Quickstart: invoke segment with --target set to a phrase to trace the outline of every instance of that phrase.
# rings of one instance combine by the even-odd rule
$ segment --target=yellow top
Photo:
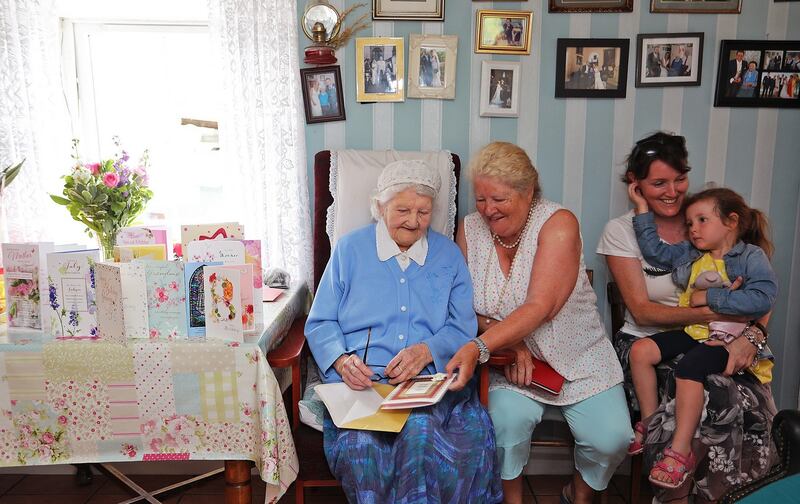
[[[709,271],[713,271],[718,272],[724,281],[728,282],[729,280],[726,273],[724,261],[721,259],[714,260],[710,253],[706,253],[693,263],[689,280],[689,285],[685,291],[679,296],[679,306],[684,307],[690,306],[690,298],[695,289],[693,287],[696,278],[702,273]],[[685,327],[685,332],[691,336],[694,340],[703,341],[709,338],[709,334],[708,324],[693,324]]]

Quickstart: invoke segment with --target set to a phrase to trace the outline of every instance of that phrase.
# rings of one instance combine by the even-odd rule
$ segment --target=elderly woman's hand
[[[356,354],[344,354],[337,359],[333,365],[334,369],[339,373],[343,380],[351,389],[358,390],[366,389],[372,387],[372,382],[371,378],[375,373],[367,366],[363,362]]]
[[[474,343],[470,342],[462,346],[456,353],[446,366],[446,371],[450,376],[458,370],[458,375],[449,388],[449,390],[456,391],[463,389],[472,377],[476,368],[479,355],[478,347]]]
[[[416,376],[429,364],[433,361],[433,357],[427,345],[423,343],[419,343],[408,347],[399,352],[388,364],[386,368],[386,376],[390,378],[389,383],[394,384],[400,383]]]
[[[508,381],[522,387],[530,386],[533,372],[535,368],[530,350],[523,341],[509,348],[516,353],[516,358],[515,362],[504,367],[505,376]]]

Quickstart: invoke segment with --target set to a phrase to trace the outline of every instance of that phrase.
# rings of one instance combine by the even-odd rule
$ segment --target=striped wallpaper
[[[624,185],[618,181],[622,162],[635,140],[654,130],[665,129],[685,135],[690,153],[692,190],[710,181],[732,187],[770,215],[777,252],[772,261],[780,279],[781,295],[770,324],[772,348],[779,360],[773,388],[779,407],[797,407],[800,371],[795,364],[800,360],[800,144],[800,110],[713,108],[713,98],[719,43],[721,39],[800,39],[800,24],[787,21],[800,19],[800,3],[774,3],[770,0],[744,0],[742,15],[651,14],[646,0],[636,0],[633,14],[548,14],[546,0],[482,2],[447,0],[445,22],[376,22],[359,36],[389,35],[407,38],[410,33],[459,34],[456,100],[408,100],[395,104],[360,104],[355,101],[355,53],[353,41],[337,53],[344,81],[347,121],[306,126],[306,139],[309,173],[315,151],[340,148],[418,150],[448,149],[460,155],[466,165],[472,154],[489,142],[497,140],[516,142],[528,152],[539,172],[545,196],[570,208],[581,221],[587,267],[595,269],[595,284],[602,315],[609,319],[604,286],[609,277],[603,261],[593,253],[605,222],[628,209]],[[630,38],[631,46],[626,99],[553,99],[556,39],[565,37]],[[635,89],[635,40],[637,33],[700,32],[705,34],[702,87]],[[531,56],[473,54],[475,10],[492,8],[532,10],[534,15]],[[478,111],[480,68],[483,60],[521,61],[522,69],[521,109],[519,118],[480,118]],[[463,184],[460,196],[461,216],[475,209],[469,184]],[[341,11],[359,0],[330,0]],[[298,0],[298,12],[301,16],[305,2]],[[300,48],[308,43],[301,33]]]

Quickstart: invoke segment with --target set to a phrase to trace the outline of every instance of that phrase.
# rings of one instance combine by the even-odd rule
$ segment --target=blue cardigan
[[[305,328],[307,341],[325,382],[341,382],[341,377],[331,365],[344,353],[354,353],[363,358],[369,328],[371,333],[366,365],[382,376],[390,360],[405,347],[420,343],[427,343],[434,360],[422,373],[443,372],[448,361],[461,346],[476,336],[477,321],[473,306],[473,291],[469,273],[461,252],[453,241],[434,231],[428,230],[428,251],[424,266],[419,266],[412,260],[405,272],[400,268],[395,257],[381,263],[377,254],[376,227],[374,223],[343,236],[337,243],[321,279]]]

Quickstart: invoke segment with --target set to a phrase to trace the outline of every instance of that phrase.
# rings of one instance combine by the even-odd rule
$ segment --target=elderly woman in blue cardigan
[[[470,276],[460,250],[453,241],[429,228],[433,201],[442,183],[439,174],[423,162],[406,160],[388,164],[379,177],[376,196],[372,198],[372,214],[376,222],[343,236],[337,243],[323,275],[305,327],[307,340],[324,382],[343,382],[356,391],[371,387],[374,381],[396,384],[420,374],[442,373],[456,350],[476,336],[477,327]],[[493,503],[503,500],[493,430],[487,411],[479,403],[474,385],[461,391],[448,393],[434,406],[415,409],[399,434],[337,428],[327,414],[324,423],[324,450],[332,472],[341,483],[350,502],[402,503]]]

